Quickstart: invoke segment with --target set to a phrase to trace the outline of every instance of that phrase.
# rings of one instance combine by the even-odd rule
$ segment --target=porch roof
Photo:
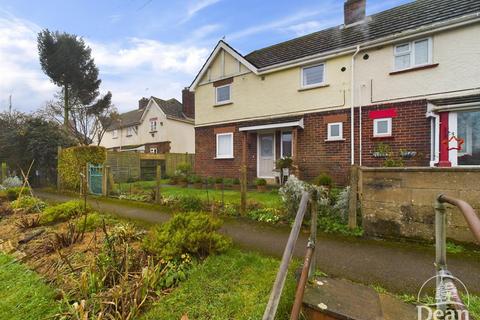
[[[240,126],[239,131],[252,131],[263,130],[279,128],[296,127],[304,128],[304,119],[302,118],[296,121],[295,121],[279,123],[272,123],[268,124],[251,126],[241,127]]]

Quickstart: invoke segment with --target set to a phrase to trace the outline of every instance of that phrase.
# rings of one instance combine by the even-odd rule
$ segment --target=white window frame
[[[232,159],[234,158],[233,153],[233,147],[234,141],[233,136],[233,132],[228,132],[230,133],[220,133],[216,134],[216,155],[215,159]],[[229,136],[231,141],[230,150],[229,154],[225,155],[219,155],[219,149],[218,151],[219,141],[219,137],[222,136]]]
[[[336,122],[332,123],[328,123],[327,128],[327,141],[335,141],[344,140],[343,137],[343,122]],[[332,126],[336,126],[334,125],[339,125],[339,136],[332,136],[331,131]]]
[[[219,105],[228,104],[232,102],[232,88],[231,83],[229,84],[224,85],[216,87],[215,88],[215,105]],[[229,98],[228,100],[218,101],[218,89],[223,88],[225,87],[229,87]]]
[[[127,127],[126,137],[130,137],[133,136],[134,131],[134,127],[130,126],[131,127]]]
[[[113,137],[111,138],[116,139],[118,138],[118,130],[116,129],[115,128],[112,132]]]
[[[156,132],[157,130],[157,120],[150,120],[150,132]]]
[[[150,147],[149,149],[150,153],[154,154],[158,154],[158,150],[157,147]]]
[[[393,71],[399,71],[411,69],[423,66],[432,64],[432,52],[433,48],[432,41],[432,37],[418,39],[413,41],[400,43],[393,46]],[[415,43],[419,42],[428,40],[428,57],[426,63],[415,65]],[[409,44],[409,49],[408,53],[410,56],[410,66],[406,68],[396,68],[396,57],[401,56],[406,54],[408,52],[397,53],[397,47]]]
[[[284,154],[283,153],[283,134],[286,133],[290,133],[292,138],[291,143],[291,155],[293,155],[293,131],[289,130],[282,130],[280,133],[280,156],[281,158],[285,158]]]
[[[301,68],[300,87],[303,88],[312,88],[317,87],[324,86],[326,82],[326,65],[324,62],[316,64],[305,66]],[[304,85],[304,70],[310,68],[319,66],[322,65],[323,65],[323,81],[319,83]]]
[[[379,119],[374,119],[373,124],[373,136],[376,137],[388,137],[392,136],[392,118],[377,118]],[[388,132],[386,133],[378,133],[378,122],[383,121],[387,120],[387,126]]]

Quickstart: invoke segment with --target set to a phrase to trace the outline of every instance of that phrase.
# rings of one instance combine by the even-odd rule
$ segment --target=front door
[[[275,164],[275,133],[258,133],[258,148],[257,152],[258,156],[258,165],[257,176],[264,178],[273,178],[274,174],[273,172]]]

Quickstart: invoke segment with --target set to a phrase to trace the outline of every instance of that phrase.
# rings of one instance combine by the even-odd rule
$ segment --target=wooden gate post
[[[0,183],[2,183],[7,177],[7,164],[4,162],[2,162],[1,165],[1,170]]]
[[[106,197],[108,197],[109,193],[108,186],[108,179],[109,171],[110,167],[106,165],[103,165],[102,176],[102,195]]]
[[[358,181],[358,177],[359,169],[357,165],[352,165],[351,167],[350,178],[350,189],[349,206],[348,225],[350,229],[353,229],[357,227],[357,209]]]
[[[57,192],[61,192],[61,177],[59,167],[60,157],[61,159],[62,147],[60,146],[58,146],[57,151]]]
[[[161,165],[157,164],[156,169],[156,184],[155,199],[155,203],[159,204],[160,202],[160,191],[161,173]]]

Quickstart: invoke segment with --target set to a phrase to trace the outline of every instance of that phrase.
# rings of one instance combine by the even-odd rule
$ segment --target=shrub
[[[281,197],[287,212],[288,217],[292,218],[295,217],[302,195],[303,191],[311,193],[314,192],[317,194],[317,200],[320,205],[328,203],[328,199],[326,189],[321,186],[311,185],[305,182],[300,180],[296,177],[292,175],[288,178],[286,183],[279,189],[279,193]]]
[[[86,215],[86,219],[85,221],[85,216],[79,217],[76,219],[75,224],[77,229],[82,230],[84,230],[83,229],[85,225],[85,231],[89,231],[87,232],[93,231],[103,226],[103,222],[104,220],[106,225],[111,224],[113,220],[115,219],[110,216],[101,214],[95,211],[91,212]]]
[[[29,196],[23,196],[12,202],[11,206],[15,209],[21,209],[26,213],[40,212],[44,210],[46,207],[46,203],[37,198]]]
[[[179,174],[185,176],[189,176],[191,174],[192,170],[192,168],[190,164],[183,162],[185,163],[182,163],[178,164],[176,172],[177,170]]]
[[[201,177],[196,175],[193,175],[189,177],[189,182],[193,184],[200,184],[202,183],[202,179]]]
[[[268,183],[267,182],[265,179],[261,178],[257,178],[255,181],[255,185],[260,186],[264,186]]]
[[[321,174],[314,179],[314,184],[320,186],[328,187],[329,188],[333,186],[333,180],[329,175],[325,174]]]
[[[222,184],[223,182],[223,178],[222,177],[218,177],[216,178],[215,179],[215,184]]]
[[[213,185],[215,183],[215,179],[213,177],[209,177],[207,178],[207,182],[209,185]]]
[[[23,184],[21,180],[21,179],[16,176],[12,177],[7,177],[7,178],[3,180],[2,184],[4,188],[8,189],[13,188],[17,188],[22,186]]]
[[[239,178],[235,178],[234,180],[233,178],[233,184],[236,185],[240,185],[240,179]]]
[[[176,205],[177,209],[183,211],[187,212],[196,211],[203,211],[204,207],[204,204],[201,198],[194,196],[182,196],[177,198]]]
[[[84,211],[84,206],[82,202],[73,200],[75,201],[70,201],[60,204],[46,208],[41,215],[41,223],[46,224],[59,221],[65,221],[73,217],[81,215]],[[87,212],[92,210],[87,205]]]
[[[6,191],[7,198],[9,201],[13,201],[17,199],[19,195],[22,188],[20,187],[17,187],[13,188],[8,188]],[[24,193],[26,191],[28,191],[28,189],[24,189]]]
[[[287,157],[283,158],[279,158],[276,162],[276,167],[279,169],[287,168],[291,168],[293,163],[293,159],[290,157]]]
[[[225,178],[224,180],[224,184],[227,186],[229,186],[233,185],[233,179],[229,178]]]
[[[337,200],[333,207],[338,213],[343,221],[347,221],[349,207],[350,187],[348,186],[340,191],[339,195]]]
[[[217,232],[222,225],[222,221],[207,214],[191,212],[187,213],[177,214],[169,221],[152,229],[146,237],[144,241],[144,247],[148,252],[153,253],[164,259],[172,259],[180,257],[183,254],[190,254],[199,257],[205,257],[211,254],[222,252],[226,250],[230,245],[231,241]]]

